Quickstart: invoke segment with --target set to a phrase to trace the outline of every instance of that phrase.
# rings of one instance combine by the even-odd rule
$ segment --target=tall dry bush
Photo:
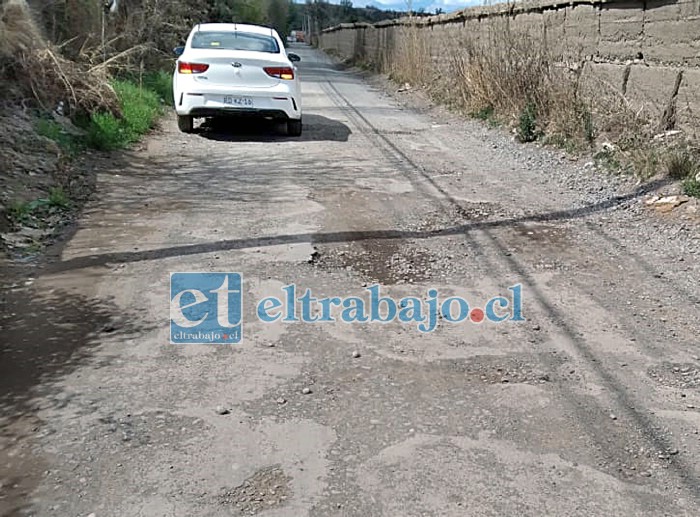
[[[194,24],[209,21],[208,14],[211,7],[209,2],[198,0],[182,0],[165,2],[161,0],[121,0],[117,14],[109,20],[110,41],[114,52],[122,52],[140,45],[147,47],[148,51],[138,57],[146,62],[146,66],[159,66],[172,57],[171,49],[182,44]]]
[[[18,96],[34,98],[37,103],[46,109],[54,109],[59,103],[63,102],[67,110],[91,112],[97,110],[108,110],[118,114],[119,109],[116,94],[110,86],[104,71],[79,64],[64,57],[58,48],[47,41],[29,6],[25,0],[7,0],[0,8],[0,69],[3,74],[3,79]]]
[[[206,0],[118,0],[117,9],[108,12],[103,9],[107,2],[100,0],[27,0],[43,33],[49,41],[60,48],[63,56],[71,60],[95,65],[109,59],[111,67],[131,67],[144,65],[148,68],[161,66],[172,56],[171,49],[182,42],[194,23],[207,21],[213,1]]]
[[[601,147],[595,157],[603,165],[612,170],[632,173],[646,179],[665,171],[667,158],[672,158],[679,150],[685,150],[688,144],[686,136],[680,133],[669,138],[655,138],[659,131],[658,122],[652,114],[642,105],[631,102],[619,88],[603,79],[587,74],[586,84],[581,84],[581,94],[590,99],[590,103]]]
[[[383,72],[388,73],[393,80],[403,83],[408,83],[420,86],[427,86],[434,78],[429,40],[426,31],[415,25],[407,25],[397,29],[396,39],[399,43],[393,46],[391,55],[385,60]]]
[[[25,1],[9,0],[0,7],[0,58],[7,60],[11,59],[15,56],[31,50],[43,39],[41,32],[31,15],[29,7]]]
[[[585,59],[555,54],[541,32],[530,32],[514,28],[509,17],[482,24],[479,32],[461,31],[439,51],[431,52],[431,47],[440,43],[440,38],[433,42],[435,32],[416,24],[392,29],[384,46],[389,49],[379,68],[401,84],[406,82],[423,87],[437,100],[454,106],[472,115],[510,125],[521,140],[529,141],[541,138],[546,142],[562,146],[571,151],[597,147],[596,158],[613,170],[627,171],[646,178],[663,172],[664,168],[683,170],[689,169],[676,163],[696,162],[697,146],[686,136],[666,138],[660,125],[642,104],[630,102],[618,86],[607,84],[585,67],[592,66]],[[692,155],[694,160],[684,160]]]
[[[51,42],[61,46],[62,54],[66,57],[72,59],[78,59],[82,50],[100,44],[101,39],[102,25],[103,2],[96,0],[27,0],[47,39]]]
[[[117,74],[172,66],[172,48],[182,43],[194,23],[207,21],[212,2],[208,0],[119,0],[117,12],[106,12],[104,0],[0,0],[0,70],[8,87],[18,99],[30,97],[45,109],[52,109],[62,101],[69,110],[90,112],[106,110],[118,114],[118,105],[116,96],[109,83],[111,77]]]
[[[577,68],[572,69],[562,64],[562,60],[552,54],[542,37],[525,32],[512,30],[507,19],[492,24],[480,35],[468,34],[450,45],[450,61],[455,80],[451,85],[455,103],[470,113],[492,113],[517,127],[529,124],[534,126],[526,130],[539,134],[555,135],[563,139],[574,139],[580,142],[592,141],[594,131],[590,108],[586,100],[579,96],[577,86],[579,73]]]

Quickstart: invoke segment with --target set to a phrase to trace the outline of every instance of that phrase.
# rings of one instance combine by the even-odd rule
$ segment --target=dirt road
[[[302,51],[306,132],[301,139],[274,136],[264,127],[242,130],[208,127],[193,135],[179,134],[172,119],[140,149],[117,157],[100,174],[97,194],[56,259],[5,291],[0,376],[0,515],[127,517],[274,516],[621,516],[700,515],[700,349],[700,235],[696,224],[649,214],[641,202],[646,188],[596,172],[553,151],[513,143],[507,134],[432,109],[410,96],[411,108],[312,50]],[[375,282],[392,297],[423,296],[429,288],[482,301],[522,283],[524,323],[440,324],[435,332],[422,334],[409,324],[261,323],[252,303],[293,283],[320,296],[361,296]],[[244,340],[237,346],[169,345],[169,272],[225,271],[243,274]]]

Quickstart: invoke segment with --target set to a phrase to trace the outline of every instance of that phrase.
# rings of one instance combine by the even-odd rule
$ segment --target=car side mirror
[[[288,57],[291,62],[299,62],[301,61],[301,57],[298,55],[294,53],[288,53]]]
[[[175,56],[179,57],[184,53],[185,47],[175,47],[173,50]]]

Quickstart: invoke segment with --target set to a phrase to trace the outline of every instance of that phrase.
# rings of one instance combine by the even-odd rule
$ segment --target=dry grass
[[[31,15],[28,5],[22,0],[8,0],[0,9],[0,58],[6,59],[10,59],[14,56],[30,51],[36,47],[37,43],[43,39],[40,31]]]
[[[426,88],[433,97],[478,118],[491,119],[513,127],[521,140],[530,141],[546,135],[552,141],[560,141],[580,147],[590,145],[596,135],[590,105],[578,95],[577,87],[579,72],[561,65],[561,61],[552,55],[542,40],[525,33],[513,33],[505,19],[501,24],[491,25],[487,33],[479,35],[466,34],[450,42],[445,48],[431,52],[431,32],[418,26],[407,26],[397,30],[397,43],[381,71],[387,73],[396,81]]]
[[[179,44],[190,29],[193,21],[206,18],[207,4],[197,0],[180,0],[173,2],[158,0],[120,0],[118,12],[103,18],[98,0],[55,0],[49,3],[31,0],[0,0],[0,72],[17,100],[33,99],[44,110],[53,110],[61,101],[68,113],[106,111],[119,116],[118,100],[109,80],[115,76],[129,76],[144,70],[155,70],[171,66],[172,57],[171,49]]]
[[[572,152],[595,149],[599,163],[614,171],[630,173],[646,178],[665,173],[686,177],[683,172],[691,168],[686,154],[678,154],[678,142],[654,138],[656,129],[648,113],[631,105],[622,93],[609,84],[581,84],[584,60],[567,65],[562,56],[554,55],[539,35],[512,31],[507,19],[488,25],[485,32],[474,34],[465,31],[448,44],[445,50],[431,54],[431,31],[415,26],[404,27],[396,34],[397,42],[384,70],[396,81],[424,87],[435,99],[453,106],[472,116],[510,127],[521,141],[542,140],[546,143],[560,146]]]
[[[3,70],[4,77],[10,80],[22,93],[35,99],[38,104],[45,109],[54,109],[61,101],[68,110],[88,112],[99,110],[107,110],[115,114],[119,112],[118,101],[115,93],[109,84],[107,75],[103,69],[90,70],[88,66],[64,58],[56,47],[48,43],[24,0],[10,0],[2,6],[0,13],[0,66]]]
[[[506,123],[514,127],[521,140],[528,141],[547,135],[553,140],[589,144],[594,138],[594,130],[589,105],[579,97],[577,87],[578,71],[567,68],[552,55],[543,41],[526,33],[513,33],[505,19],[502,23],[490,26],[489,31],[480,38],[467,37],[453,43],[450,57],[454,74],[457,80],[452,87],[460,105],[471,114],[489,111]]]
[[[385,43],[377,54],[373,68],[402,85],[406,83],[424,89],[433,99],[495,125],[508,126],[521,141],[541,140],[545,143],[559,146],[572,153],[591,152],[598,163],[611,171],[632,174],[644,179],[664,175],[683,180],[696,191],[700,190],[700,151],[692,135],[675,132],[659,135],[658,115],[650,111],[648,105],[630,102],[618,85],[606,83],[603,75],[588,72],[591,64],[584,56],[556,55],[539,32],[530,33],[511,29],[508,17],[456,31],[452,40],[445,43],[442,35],[419,24],[408,24],[385,30],[382,37]]]
[[[88,113],[99,111],[108,111],[119,115],[119,105],[117,97],[109,82],[109,77],[103,68],[92,69],[84,65],[63,58],[50,47],[46,47],[23,56],[20,62],[21,71],[26,74],[26,80],[36,99],[46,108],[51,108],[58,102],[63,101],[68,103],[69,112],[77,110]]]
[[[665,158],[665,165],[669,174],[672,178],[682,180],[689,179],[695,179],[700,172],[700,149],[685,145],[672,150],[668,152]]]
[[[397,39],[402,43],[397,46],[392,55],[384,59],[384,72],[389,74],[392,79],[400,83],[407,83],[418,86],[425,86],[434,78],[434,73],[429,44],[423,30],[415,26],[406,26],[398,29]]]

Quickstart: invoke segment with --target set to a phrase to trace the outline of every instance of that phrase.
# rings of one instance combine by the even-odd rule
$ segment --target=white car
[[[201,24],[192,29],[185,46],[174,49],[178,57],[173,81],[175,106],[180,130],[187,133],[193,131],[194,118],[229,116],[254,116],[286,121],[288,135],[300,136],[302,131],[301,87],[298,72],[293,63],[300,61],[299,56],[292,53],[288,54],[278,33],[273,29],[259,26],[238,24]]]

